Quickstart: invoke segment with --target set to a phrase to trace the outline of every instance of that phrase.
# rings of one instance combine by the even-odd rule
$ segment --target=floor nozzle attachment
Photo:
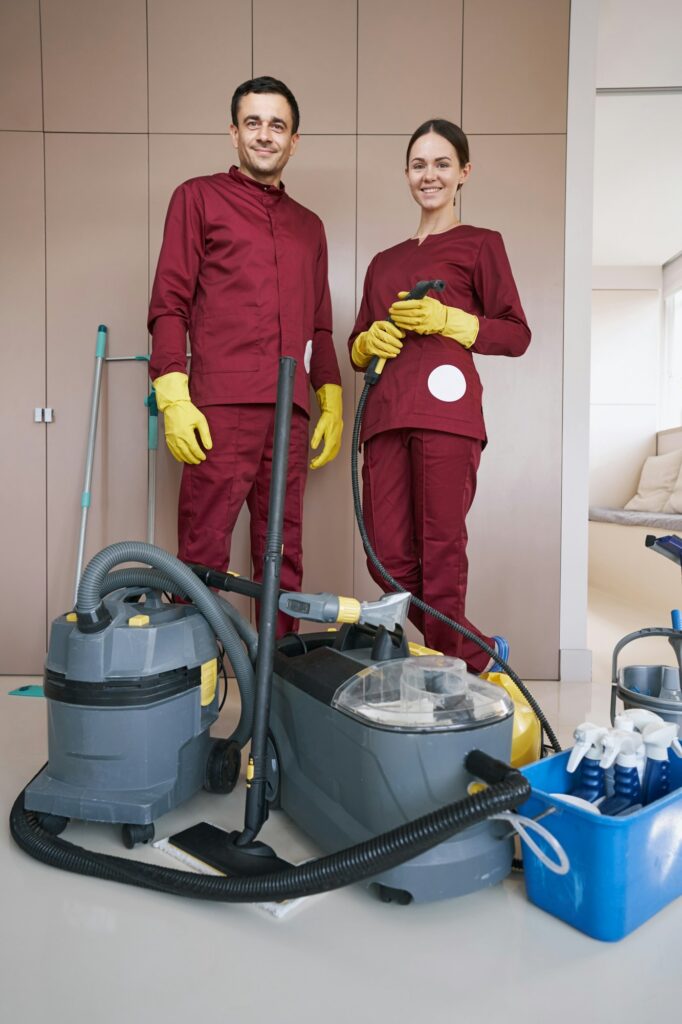
[[[206,822],[202,822],[169,837],[168,842],[174,847],[207,865],[229,876],[259,876],[278,872],[293,867],[290,863],[277,856],[270,846],[260,841],[252,841],[247,845],[238,845],[238,840],[244,834],[238,831],[227,832]]]

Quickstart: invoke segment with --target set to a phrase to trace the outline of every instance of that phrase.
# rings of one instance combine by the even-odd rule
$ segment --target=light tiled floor
[[[678,945],[682,926],[682,900],[673,903],[618,944],[599,943],[533,906],[526,899],[522,877],[515,875],[495,888],[451,901],[403,908],[379,903],[359,886],[314,898],[279,922],[254,907],[211,904],[174,898],[56,871],[26,857],[4,832],[2,900],[3,915],[2,1020],[19,1024],[49,1020],[80,1022],[148,1021],[161,1024],[240,1019],[278,1024],[317,1022],[480,1022],[562,1022],[607,1020],[638,1023],[654,1012],[665,1018],[677,1013],[681,994]],[[608,722],[610,651],[620,635],[645,624],[635,609],[621,608],[604,595],[594,594],[591,623],[595,670],[593,684],[534,683],[532,687],[564,744],[576,723],[585,718]],[[9,697],[14,679],[1,678],[3,772],[1,782],[6,814],[16,794],[46,759],[44,703],[41,699]],[[239,826],[244,790],[229,797],[202,795],[160,821],[157,834],[167,833],[206,817],[225,827]],[[300,861],[312,848],[281,814],[274,813],[262,834],[285,857]],[[71,824],[63,837],[84,846],[124,855],[117,833],[107,826]],[[144,847],[133,855],[150,861],[162,855]],[[650,650],[649,660],[672,660],[664,648],[662,657]]]

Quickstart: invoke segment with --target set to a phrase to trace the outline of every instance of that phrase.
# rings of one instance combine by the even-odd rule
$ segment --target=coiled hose
[[[466,756],[465,766],[471,773],[487,779],[492,783],[487,789],[450,804],[372,839],[331,855],[274,873],[253,877],[222,877],[201,875],[119,857],[91,852],[50,835],[41,826],[35,813],[25,810],[23,792],[16,800],[10,815],[11,834],[19,846],[37,860],[63,870],[176,895],[222,902],[256,902],[290,899],[333,890],[380,874],[425,851],[496,813],[516,807],[529,798],[531,786],[522,774],[475,749]]]
[[[479,636],[411,594],[411,603],[424,612],[432,616],[475,643],[500,665],[518,687],[535,714],[554,752],[561,752],[562,748],[554,732],[537,701],[520,678],[500,656],[497,651],[487,645]],[[360,430],[366,402],[371,386],[371,382],[366,382],[358,403],[354,423],[351,450],[352,487],[355,517],[365,550],[372,563],[391,589],[397,592],[405,592],[405,590],[384,567],[372,547],[365,525],[358,479],[358,454],[360,443]]]
[[[80,625],[91,629],[106,621],[101,592],[110,570],[121,563],[135,561],[146,563],[162,573],[172,585],[172,589],[179,587],[201,612],[222,644],[236,676],[241,698],[241,714],[236,728],[230,739],[243,748],[250,738],[254,711],[255,687],[254,670],[234,625],[224,613],[214,594],[204,585],[188,567],[174,556],[160,548],[143,542],[132,541],[112,544],[94,556],[83,571],[77,594],[76,611]],[[139,581],[145,570],[131,570]]]

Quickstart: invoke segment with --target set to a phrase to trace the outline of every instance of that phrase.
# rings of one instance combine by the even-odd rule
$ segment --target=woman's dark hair
[[[231,118],[234,125],[238,125],[238,110],[241,99],[248,94],[253,93],[259,94],[268,93],[280,94],[287,100],[292,114],[292,134],[296,134],[298,130],[300,121],[299,107],[291,90],[281,81],[268,76],[262,76],[244,82],[235,90],[231,102]]]
[[[424,135],[432,131],[450,142],[456,151],[461,168],[470,161],[468,138],[459,126],[445,119],[432,119],[425,122],[416,129],[409,142],[406,157],[406,166],[409,165],[410,152],[415,142]]]

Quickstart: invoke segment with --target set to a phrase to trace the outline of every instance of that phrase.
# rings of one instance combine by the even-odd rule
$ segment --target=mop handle
[[[81,516],[75,577],[74,600],[75,606],[83,565],[88,514],[91,501],[91,485],[100,398],[103,365],[106,359],[107,334],[108,330],[105,325],[99,324],[97,335],[95,358],[95,370],[92,396],[83,489],[81,496]]]

